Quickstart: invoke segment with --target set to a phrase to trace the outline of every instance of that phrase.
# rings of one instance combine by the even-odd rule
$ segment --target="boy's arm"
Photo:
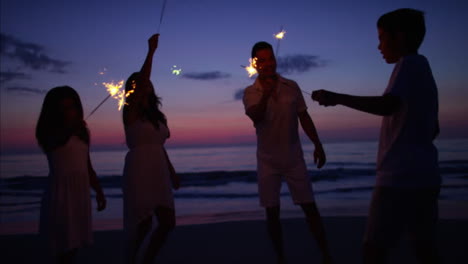
[[[401,102],[399,97],[389,94],[381,96],[355,96],[343,94],[336,93],[325,90],[319,90],[312,93],[312,100],[318,101],[320,105],[329,106],[334,106],[339,104],[361,111],[377,115],[384,116],[390,115],[394,113],[399,107]]]
[[[98,206],[97,210],[100,211],[104,210],[106,207],[106,200],[103,191],[101,187],[95,171],[92,166],[91,161],[89,155],[88,156],[88,168],[90,185],[95,192],[96,192],[96,196],[97,206]]]
[[[302,127],[304,131],[312,142],[313,142],[315,146],[314,157],[314,161],[317,165],[317,168],[320,168],[325,164],[326,160],[326,156],[319,138],[314,124],[310,116],[306,110],[298,114],[299,119]]]

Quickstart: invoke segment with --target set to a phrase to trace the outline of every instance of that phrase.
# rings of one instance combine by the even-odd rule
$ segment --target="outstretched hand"
[[[151,51],[155,51],[157,49],[158,45],[159,38],[160,34],[158,33],[159,34],[155,34],[151,36],[148,40],[148,44],[149,48]]]
[[[317,168],[319,169],[323,167],[326,162],[326,156],[324,151],[322,145],[317,145],[315,146],[314,155],[314,163],[317,164]]]
[[[320,105],[327,106],[334,106],[338,104],[338,94],[336,93],[325,90],[315,90],[317,91],[313,91],[311,96],[312,100],[317,101]]]

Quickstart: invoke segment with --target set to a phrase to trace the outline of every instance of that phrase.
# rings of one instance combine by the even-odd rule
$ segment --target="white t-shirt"
[[[278,85],[276,91],[276,100],[272,94],[268,100],[265,115],[263,120],[254,125],[256,129],[257,139],[257,158],[258,162],[265,162],[270,165],[279,169],[290,168],[297,165],[300,162],[304,162],[303,154],[300,140],[298,132],[298,114],[307,110],[307,107],[298,84],[291,80],[286,79],[278,75]],[[263,94],[263,90],[257,77],[253,85],[246,88],[244,92],[243,101],[246,111],[250,107],[259,103]]]
[[[438,91],[428,61],[424,56],[418,54],[402,57],[396,64],[384,95],[399,96],[401,104],[400,108],[392,115],[383,117],[381,129],[377,165],[377,186],[404,187],[415,188],[437,186],[441,183],[438,166],[438,152],[433,142],[438,124]]]

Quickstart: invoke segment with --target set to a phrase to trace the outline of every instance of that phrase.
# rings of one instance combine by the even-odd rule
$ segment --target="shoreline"
[[[236,263],[274,263],[274,254],[266,230],[265,222],[261,220],[248,220],[218,223],[183,225],[177,227],[172,233],[157,259],[158,263],[170,263],[174,264],[185,263],[221,263],[225,264]],[[351,217],[347,216],[331,217],[327,216],[323,219],[331,251],[336,263],[356,264],[361,262],[361,247],[366,218],[357,216]],[[285,251],[288,263],[320,263],[320,254],[314,239],[310,234],[303,218],[288,218],[282,220],[285,245]],[[454,220],[442,219],[439,225],[438,244],[443,263],[468,263],[468,253],[465,248],[468,243],[468,220],[464,219]],[[0,245],[2,249],[2,263],[47,263],[47,248],[37,235],[0,235]],[[121,230],[94,232],[94,243],[92,247],[81,249],[77,256],[77,263],[123,263],[123,234]],[[406,264],[415,263],[415,259],[409,247],[409,240],[403,236],[398,246],[391,251],[390,263]]]
[[[264,221],[265,217],[263,209],[259,207],[258,210],[244,211],[222,212],[207,214],[198,214],[176,215],[177,226],[186,226],[235,222]],[[440,221],[464,221],[468,222],[468,201],[455,201],[439,200],[439,217]],[[340,218],[353,217],[366,218],[368,207],[363,205],[354,207],[348,207],[344,201],[342,205],[336,205],[332,207],[328,206],[325,207],[318,204],[319,210],[323,218]],[[39,221],[15,222],[6,222],[0,221],[0,236],[11,235],[33,235],[38,233]],[[93,232],[106,231],[121,231],[123,224],[123,218],[101,218],[93,216]],[[303,214],[299,207],[292,209],[281,209],[281,219],[303,219]]]

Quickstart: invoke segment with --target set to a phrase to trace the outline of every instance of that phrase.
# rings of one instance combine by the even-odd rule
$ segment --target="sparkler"
[[[257,74],[256,65],[257,58],[256,57],[252,59],[249,59],[249,66],[245,66],[241,65],[241,67],[245,69],[247,72],[249,76],[249,78]]]
[[[311,95],[311,93],[303,90],[301,88],[300,90],[304,93],[310,95]]]
[[[175,75],[180,75],[182,73],[182,69],[181,68],[177,68],[177,65],[175,65],[170,69],[172,70],[172,74]]]
[[[278,41],[277,40],[276,53],[276,57],[279,57],[279,52],[280,42],[284,37],[286,33],[285,29],[284,31],[282,26],[280,32],[277,33],[273,35]]]
[[[124,81],[122,80],[114,84],[114,82],[113,81],[108,83],[103,81],[102,85],[104,85],[108,91],[109,95],[102,100],[90,113],[86,118],[87,119],[105,102],[111,97],[112,97],[117,100],[118,100],[118,110],[120,111],[124,104],[126,104],[125,102],[125,98],[129,96],[130,96],[130,94],[134,92],[134,89],[133,89],[126,93],[125,92],[120,90],[122,88]]]
[[[163,20],[166,4],[167,0],[163,0],[163,2],[161,10],[160,19],[158,29],[157,31],[159,34],[161,26]]]

